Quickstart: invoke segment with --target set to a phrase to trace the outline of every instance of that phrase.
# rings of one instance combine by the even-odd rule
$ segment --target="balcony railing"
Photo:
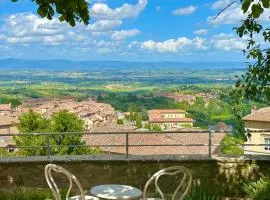
[[[221,147],[232,147],[234,146],[239,147],[244,150],[248,147],[270,147],[270,144],[221,144],[222,140],[226,134],[231,134],[225,132],[201,131],[167,131],[165,132],[89,132],[81,133],[77,132],[71,133],[33,133],[27,134],[23,133],[11,134],[0,134],[1,139],[0,144],[2,143],[0,149],[11,149],[15,151],[19,149],[45,149],[47,158],[52,157],[52,149],[57,148],[71,148],[82,147],[99,148],[102,153],[113,155],[112,154],[125,156],[125,158],[130,158],[130,156],[173,155],[203,155],[210,158],[214,155],[221,156]],[[3,145],[6,140],[13,141],[14,137],[20,138],[23,137],[37,137],[42,136],[45,142],[41,145],[33,146],[16,146],[15,143],[7,145]],[[52,143],[52,138],[58,136],[71,136],[74,135],[81,135],[86,144],[82,145],[72,144],[62,145],[64,144],[58,145]],[[266,133],[266,132],[270,133],[270,130],[266,130],[262,131],[248,131],[251,133],[259,132]],[[263,154],[267,154],[267,151],[262,151]]]

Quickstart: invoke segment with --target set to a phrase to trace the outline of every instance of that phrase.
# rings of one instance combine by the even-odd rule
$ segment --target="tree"
[[[251,61],[248,65],[248,68],[246,73],[240,77],[238,75],[238,79],[231,93],[232,101],[232,105],[233,111],[237,119],[236,128],[236,135],[246,139],[246,135],[244,133],[244,125],[242,120],[243,112],[239,108],[241,104],[245,103],[246,99],[269,104],[270,100],[270,89],[269,85],[270,77],[270,51],[269,47],[270,37],[270,27],[265,27],[259,23],[259,19],[263,12],[270,7],[270,0],[258,0],[256,3],[252,0],[241,0],[243,13],[247,14],[247,18],[243,20],[241,26],[234,28],[236,32],[240,38],[244,38],[248,37],[247,42],[247,47],[243,51],[247,59],[251,59]],[[259,43],[261,37],[265,43],[262,45]],[[225,8],[226,9],[231,5],[238,1],[234,1]],[[217,15],[218,16],[224,9]]]
[[[23,113],[19,118],[20,123],[19,124],[17,127],[20,132],[23,133],[40,133],[45,131],[48,130],[49,124],[49,120],[45,119],[43,116],[38,113],[34,112],[31,108],[29,111],[30,112]]]
[[[55,14],[56,12],[59,16],[59,20],[62,21],[60,22],[65,21],[71,25],[71,26],[75,26],[77,21],[78,22],[82,22],[87,25],[89,22],[90,18],[89,13],[88,4],[86,0],[33,0],[33,2],[37,4],[38,7],[37,12],[42,18],[46,18],[50,20],[51,20]],[[12,0],[13,2],[17,2],[19,0]]]
[[[77,133],[75,134],[67,134],[52,136],[52,142],[51,140],[52,145],[54,145],[58,146],[51,149],[52,154],[55,155],[75,155],[88,154],[89,152],[89,148],[85,147],[79,147],[69,146],[72,145],[82,145],[82,146],[86,145],[84,141],[82,141],[82,134],[79,134],[84,131],[84,122],[74,113],[72,113],[66,110],[64,110],[54,114],[51,119],[51,121],[50,132],[55,133]]]
[[[243,94],[245,98],[261,102],[268,103],[270,102],[270,50],[269,46],[270,38],[270,28],[268,23],[266,26],[262,25],[259,20],[261,15],[270,7],[270,0],[258,0],[256,3],[252,0],[241,0],[242,6],[242,12],[248,14],[246,19],[242,21],[242,23],[239,27],[235,28],[236,32],[240,38],[248,37],[246,49],[243,51],[247,59],[251,59],[251,61],[248,65],[248,70],[243,76],[239,77],[234,90],[232,96],[238,101],[242,98],[237,94],[239,93]]]
[[[75,114],[69,112],[65,110],[55,113],[50,119],[46,119],[38,113],[33,112],[33,110],[29,110],[29,112],[24,114],[19,118],[20,122],[18,126],[19,130],[23,133],[36,133],[34,132],[43,133],[51,133],[51,135],[27,136],[23,136],[15,137],[16,146],[46,146],[49,138],[50,145],[52,146],[50,150],[51,155],[72,155],[95,154],[100,153],[99,148],[91,148],[84,146],[86,145],[84,141],[82,141],[82,134],[80,134],[84,129],[84,122]],[[35,149],[27,148],[19,149],[20,154],[27,156],[42,156],[47,155],[47,149],[45,148]],[[55,133],[71,133],[76,131],[76,134],[69,134],[55,135]],[[75,147],[74,145],[80,145]]]
[[[136,113],[136,117],[135,121],[137,129],[138,128],[142,128],[142,118],[140,114],[138,113]]]
[[[197,126],[201,127],[206,128],[210,125],[211,121],[211,118],[207,112],[203,109],[199,110],[191,109],[187,111],[191,116],[194,120],[195,118],[195,126]]]
[[[25,146],[23,147],[30,146],[45,146],[47,141],[45,136],[28,136],[22,134],[28,133],[40,133],[45,132],[49,130],[49,120],[45,119],[44,117],[30,109],[28,113],[23,113],[19,118],[20,122],[18,126],[18,129],[22,135],[14,138],[16,146]],[[44,148],[38,148],[40,149],[34,148],[22,148],[18,150],[19,154],[26,155],[35,155],[37,156],[42,155],[46,155],[46,149]]]
[[[14,107],[18,106],[22,104],[22,101],[20,97],[16,96],[1,96],[0,99],[0,104],[7,104],[11,103],[12,107]]]
[[[223,146],[222,148],[221,146],[221,151],[223,155],[232,155],[234,156],[239,155],[243,155],[244,151],[243,150],[240,146]],[[227,135],[223,138],[222,143],[224,145],[242,145],[244,142],[244,140],[234,137]]]

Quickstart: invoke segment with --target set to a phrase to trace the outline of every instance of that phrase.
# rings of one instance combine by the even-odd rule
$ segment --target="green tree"
[[[264,25],[260,23],[260,17],[265,11],[269,9],[270,4],[270,0],[260,0],[256,1],[250,0],[241,0],[242,6],[242,11],[247,14],[247,18],[243,20],[241,25],[239,27],[235,28],[236,32],[240,38],[248,37],[247,46],[244,52],[247,59],[251,59],[251,61],[248,65],[248,70],[243,76],[239,77],[234,90],[231,95],[239,102],[241,98],[240,99],[238,93],[243,94],[244,98],[250,99],[261,102],[268,103],[270,102],[270,90],[269,86],[270,76],[270,50],[269,46],[270,38],[270,31],[269,22]]]
[[[221,149],[222,154],[227,155],[232,155],[236,156],[243,155],[244,151],[243,150],[240,146],[223,146]],[[240,145],[244,144],[244,140],[237,138],[232,136],[226,135],[223,140],[222,143],[222,144],[227,145]]]
[[[197,110],[190,109],[192,110],[188,110],[188,112],[195,121],[195,126],[198,126],[203,128],[207,128],[211,123],[211,118],[208,113],[204,110],[199,110],[195,109]]]
[[[43,116],[38,113],[34,112],[31,108],[29,111],[30,112],[23,113],[19,118],[20,123],[19,124],[17,127],[20,132],[23,133],[39,133],[43,132],[47,130],[49,126],[49,120],[45,119]]]
[[[14,96],[1,96],[0,99],[0,104],[7,104],[12,103],[10,104],[14,107],[21,105],[22,101],[21,98]]]
[[[58,132],[62,133],[71,132],[83,132],[84,130],[84,122],[74,113],[72,113],[66,110],[63,110],[52,115],[51,122],[50,131],[53,132]]]
[[[71,25],[71,26],[75,26],[77,21],[78,22],[82,22],[87,25],[89,22],[90,18],[89,13],[88,4],[86,0],[33,0],[33,1],[38,7],[37,12],[41,17],[45,18],[45,17],[50,20],[51,20],[54,16],[56,12],[59,17],[60,22],[65,21]],[[19,0],[12,0],[13,2],[17,2]]]
[[[14,138],[16,146],[22,146],[26,147],[27,146],[45,146],[46,144],[46,137],[41,135],[37,136],[35,135],[31,136],[25,135],[22,134],[35,133],[40,133],[48,131],[50,122],[41,115],[35,112],[31,109],[27,113],[23,113],[19,118],[20,122],[18,126],[18,129],[22,135]],[[44,148],[38,148],[40,149],[34,148],[22,148],[18,150],[19,154],[26,155],[37,155],[35,156],[42,155],[46,155],[46,149]]]
[[[241,104],[245,103],[245,99],[252,100],[269,104],[270,100],[270,90],[269,86],[270,76],[270,50],[269,46],[270,38],[270,28],[268,23],[264,25],[260,23],[260,17],[270,6],[270,0],[260,0],[256,1],[252,0],[240,0],[242,7],[243,14],[247,14],[247,18],[243,20],[240,26],[234,28],[236,32],[240,38],[246,38],[247,44],[246,48],[243,51],[247,59],[250,59],[251,61],[248,65],[247,72],[241,76],[237,76],[238,79],[231,93],[232,101],[232,105],[233,111],[237,119],[236,128],[237,132],[236,134],[241,137],[246,139],[246,135],[245,135],[243,130],[244,126],[242,119],[243,113],[239,108]],[[238,2],[238,0],[234,0],[220,12],[217,16],[233,4]]]
[[[84,131],[84,122],[74,113],[72,113],[66,110],[64,110],[54,114],[51,119],[50,132],[55,133],[80,133]],[[53,140],[51,141],[52,145],[56,145],[59,147],[52,148],[52,154],[57,155],[63,155],[68,154],[66,155],[87,154],[88,152],[88,148],[86,147],[74,147],[69,145],[85,145],[85,142],[82,141],[82,134],[62,134],[64,135],[60,135],[52,136]]]
[[[196,99],[194,103],[194,106],[205,107],[205,102],[203,98],[201,97],[196,97]]]
[[[46,119],[38,113],[33,112],[33,110],[29,110],[29,112],[21,115],[18,127],[21,133],[52,133],[49,137],[46,135],[21,136],[15,137],[16,146],[46,146],[49,138],[50,145],[53,147],[50,150],[52,155],[74,155],[91,154],[95,154],[100,153],[100,148],[92,148],[86,147],[85,141],[82,141],[82,134],[80,134],[84,129],[84,122],[75,114],[69,112],[65,110],[54,114],[51,119]],[[37,156],[42,156],[47,155],[47,149],[43,148],[37,149],[23,148],[18,150],[21,155],[30,156],[36,155]],[[76,134],[71,134],[53,135],[56,133],[71,133],[76,131]],[[72,145],[80,145],[76,147]]]
[[[136,117],[135,121],[137,129],[138,128],[142,128],[142,118],[140,114],[138,113],[136,113]]]

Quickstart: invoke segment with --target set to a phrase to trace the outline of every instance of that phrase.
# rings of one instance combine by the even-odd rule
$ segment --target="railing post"
[[[50,147],[50,136],[51,135],[47,134],[47,146],[46,144],[47,152],[47,157],[49,160],[50,156],[50,150],[51,152]]]
[[[210,130],[209,132],[209,140],[208,144],[209,150],[208,148],[209,152],[209,158],[212,158],[212,135],[211,137],[212,134]]]
[[[129,135],[130,134],[126,133],[126,158],[130,157],[129,156]]]

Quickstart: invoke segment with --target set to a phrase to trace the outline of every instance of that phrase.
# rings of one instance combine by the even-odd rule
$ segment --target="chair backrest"
[[[81,198],[81,200],[85,200],[83,189],[79,181],[74,175],[64,168],[60,166],[53,164],[47,164],[45,167],[45,177],[48,184],[56,200],[61,200],[61,197],[60,192],[52,176],[52,171],[59,173],[61,173],[67,176],[69,180],[69,187],[66,194],[66,199],[68,199],[73,185],[73,181],[76,184],[80,192]]]
[[[176,200],[175,198],[176,198],[178,193],[179,193],[179,199],[176,199],[179,200],[183,200],[190,188],[192,183],[192,177],[191,173],[187,168],[180,166],[173,166],[175,167],[171,167],[163,169],[154,174],[147,182],[144,188],[143,193],[143,200],[147,200],[147,195],[148,189],[151,183],[154,182],[155,187],[162,200],[165,200],[165,197],[159,186],[159,178],[164,175],[173,176],[175,176],[183,174],[183,177],[182,177],[180,182],[173,194],[171,200]],[[180,194],[182,186],[184,186],[183,191],[184,192]]]

